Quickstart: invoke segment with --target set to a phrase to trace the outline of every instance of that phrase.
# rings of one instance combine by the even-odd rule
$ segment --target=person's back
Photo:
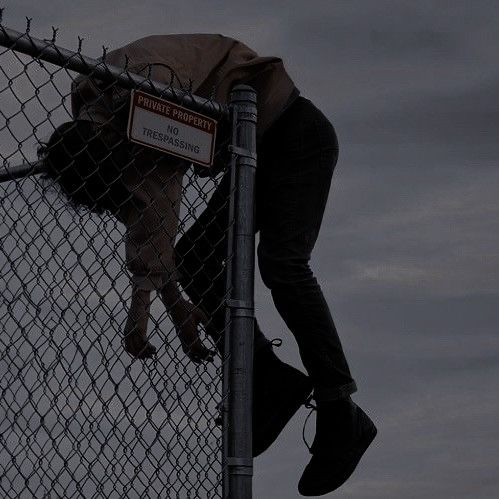
[[[237,82],[253,86],[257,92],[257,109],[258,113],[257,134],[258,139],[299,94],[298,90],[285,69],[281,57],[262,57],[242,42],[219,34],[168,34],[166,35],[154,35],[139,39],[107,53],[105,59],[106,63],[149,77],[153,80],[187,90],[201,97],[210,98],[222,104],[226,104],[231,89]],[[114,86],[111,100],[103,98],[102,92],[89,77],[81,76],[74,83],[72,97],[72,111],[75,119],[87,119],[102,123],[112,119],[116,106],[122,106],[124,99],[128,98],[129,93]]]

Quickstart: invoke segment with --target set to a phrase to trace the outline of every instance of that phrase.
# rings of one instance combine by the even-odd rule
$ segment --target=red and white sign
[[[142,145],[160,150],[204,166],[212,166],[215,144],[217,122],[213,119],[168,101],[134,89],[131,95],[131,102],[127,133],[129,140]]]

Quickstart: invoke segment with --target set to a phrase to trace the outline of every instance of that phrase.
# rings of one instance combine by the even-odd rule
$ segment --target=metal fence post
[[[226,351],[230,352],[228,371],[229,412],[227,418],[227,452],[226,461],[228,469],[228,499],[251,499],[253,466],[252,449],[252,401],[253,355],[254,301],[254,262],[255,250],[254,227],[254,193],[256,166],[256,92],[252,87],[245,85],[236,85],[232,90],[230,97],[230,107],[233,114],[233,124],[236,128],[234,135],[235,141],[230,148],[235,157],[235,214],[233,240],[232,281],[232,294],[228,305],[231,311],[231,323]]]

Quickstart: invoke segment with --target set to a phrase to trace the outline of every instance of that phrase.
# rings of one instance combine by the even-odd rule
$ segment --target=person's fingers
[[[151,358],[157,354],[157,350],[155,346],[148,342],[141,352],[143,356],[142,358]]]
[[[209,355],[208,349],[198,340],[192,345],[190,350],[192,355],[193,355],[202,360],[206,359]]]
[[[183,326],[177,329],[184,353],[194,362],[198,364],[204,361],[213,362],[215,354],[213,350],[207,349],[201,340],[198,329],[199,323],[206,323],[208,319],[207,315],[202,310],[197,307],[192,308],[189,319],[183,325]]]
[[[156,355],[157,351],[156,347],[147,341],[146,342],[142,341],[136,341],[138,342],[133,342],[125,347],[125,350],[133,357],[140,359],[144,359],[151,358]]]
[[[199,364],[203,361],[197,357],[198,356],[191,353],[188,353],[187,355],[191,361],[197,364]]]
[[[203,363],[204,362],[213,362],[213,357],[211,356],[201,357],[197,355],[193,354],[191,355],[189,355],[189,357],[194,363],[199,364]]]
[[[201,340],[197,339],[195,341],[185,347],[184,352],[188,355],[190,359],[199,364],[202,361],[207,361],[212,362],[214,358],[215,352],[205,347]]]
[[[206,361],[212,362],[214,359],[214,352],[211,350],[207,348],[202,344],[200,344],[199,350],[196,352],[199,358]]]

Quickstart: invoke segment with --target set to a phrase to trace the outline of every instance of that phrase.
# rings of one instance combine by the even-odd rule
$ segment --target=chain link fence
[[[229,416],[224,411],[221,425],[220,408],[229,409],[230,359],[222,344],[232,320],[227,303],[233,289],[230,270],[233,222],[236,154],[226,154],[238,131],[227,106],[193,95],[187,82],[172,82],[165,86],[151,80],[146,70],[137,76],[126,69],[105,65],[105,54],[97,61],[82,54],[82,40],[74,53],[56,46],[56,30],[48,40],[32,38],[29,19],[25,33],[17,33],[0,25],[0,225],[0,324],[0,492],[1,497],[68,498],[118,498],[129,497],[208,498],[229,497],[230,445]],[[112,158],[116,173],[108,183],[99,166],[109,164],[100,157],[93,165],[106,189],[96,195],[94,171],[79,177],[95,208],[105,198],[113,204],[101,213],[84,208],[75,209],[50,177],[36,151],[41,147],[51,151],[50,139],[61,124],[72,120],[71,88],[81,72],[88,81],[99,81],[102,94],[112,95],[115,116],[127,109],[129,90],[138,88],[170,99],[220,120],[214,162],[220,171],[209,176],[202,167],[173,169],[164,156],[127,143],[123,134],[106,150],[126,148],[126,170],[117,158]],[[201,360],[194,348],[202,348],[191,336],[182,337],[182,330],[199,309],[204,315],[200,338],[206,349],[221,352],[210,361]],[[149,259],[165,267],[160,285],[154,283],[144,292],[142,278],[153,282]],[[117,184],[130,192],[125,217],[116,198],[108,195]],[[160,292],[134,304],[133,299],[173,285],[179,294],[172,300]],[[137,176],[160,190],[148,203],[140,195],[143,190]],[[141,241],[150,248],[164,251],[165,259],[141,251]],[[193,303],[188,315],[173,314],[186,299]],[[78,165],[78,159],[69,151],[68,171]],[[129,213],[138,214],[134,222],[139,229],[133,234]],[[145,265],[136,269],[130,262],[135,256]],[[175,258],[171,251],[175,238],[178,243]],[[145,320],[149,343],[144,343]],[[158,221],[157,231],[148,226]]]

